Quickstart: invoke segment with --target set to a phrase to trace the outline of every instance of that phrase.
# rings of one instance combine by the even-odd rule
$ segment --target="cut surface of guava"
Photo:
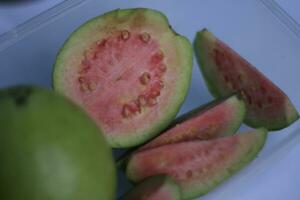
[[[258,129],[249,132],[210,140],[206,140],[190,141],[166,145],[138,152],[132,155],[128,163],[126,171],[127,177],[132,181],[137,182],[147,177],[160,174],[165,174],[169,176],[181,187],[182,193],[184,199],[191,199],[205,194],[210,191],[222,182],[239,170],[256,157],[258,153],[265,143],[267,133],[266,129]]]
[[[216,37],[210,32],[205,29],[199,32],[198,31],[195,41],[195,49],[198,62],[209,89],[214,96],[221,97],[228,95],[234,92],[239,92],[246,104],[246,113],[245,122],[252,127],[265,127],[270,130],[278,130],[286,127],[298,119],[299,115],[291,102],[284,92],[280,89],[253,66],[227,45]]]
[[[147,178],[141,182],[132,189],[127,193],[120,198],[120,200],[181,200],[181,193],[180,188],[170,177],[163,175],[159,175]]]
[[[89,21],[77,29],[65,43],[58,55],[54,68],[53,80],[55,90],[59,91],[83,107],[103,131],[108,141],[112,147],[127,147],[136,145],[146,141],[164,129],[176,115],[186,96],[190,81],[192,68],[192,47],[186,38],[177,34],[171,29],[167,19],[162,13],[150,9],[139,8],[112,11]]]
[[[0,200],[81,200],[85,199],[92,200],[111,200],[115,198],[116,186],[116,171],[111,150],[100,130],[82,109],[64,97],[55,92],[31,86],[17,86],[0,90],[0,178]]]
[[[244,102],[234,95],[225,99],[215,101],[204,106],[194,110],[182,116],[176,120],[173,126],[154,139],[142,146],[137,150],[143,150],[153,148],[164,145],[168,144],[181,142],[195,140],[206,140],[215,138],[234,134],[240,126],[244,119],[245,111],[245,107]]]

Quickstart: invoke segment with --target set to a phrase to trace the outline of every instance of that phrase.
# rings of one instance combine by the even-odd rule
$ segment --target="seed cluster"
[[[85,52],[81,65],[79,72],[78,80],[79,86],[80,91],[84,93],[88,93],[96,91],[98,87],[98,81],[95,81],[95,79],[87,78],[87,75],[91,69],[96,67],[106,74],[111,67],[107,65],[118,65],[118,63],[121,59],[121,54],[119,57],[113,60],[109,60],[105,61],[107,66],[102,65],[98,67],[94,63],[98,59],[107,59],[106,57],[102,58],[103,51],[114,44],[115,41],[117,45],[124,45],[129,42],[137,41],[141,42],[139,44],[143,46],[151,44],[151,35],[146,32],[136,33],[132,33],[125,29],[118,32],[115,38],[110,37],[96,42],[92,45],[90,49]],[[149,70],[145,69],[137,78],[139,83],[143,88],[141,92],[133,99],[123,103],[121,106],[120,114],[121,114],[123,118],[133,117],[135,115],[142,112],[144,109],[152,107],[158,103],[158,98],[161,94],[161,91],[164,86],[163,80],[163,76],[167,70],[167,66],[164,62],[164,52],[160,49],[149,55],[149,62],[151,66],[154,66]],[[123,76],[118,76],[117,81],[121,80]]]

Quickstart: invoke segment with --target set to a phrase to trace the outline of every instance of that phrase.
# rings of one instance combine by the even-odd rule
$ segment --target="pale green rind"
[[[189,41],[185,37],[177,35],[169,26],[168,20],[164,14],[158,11],[144,8],[133,9],[117,10],[109,12],[101,16],[95,18],[87,22],[76,30],[64,44],[59,53],[54,67],[53,76],[53,85],[54,89],[61,93],[66,93],[62,83],[64,68],[64,61],[67,56],[67,54],[75,45],[82,45],[82,37],[88,31],[94,30],[98,24],[105,23],[105,19],[109,19],[115,17],[118,19],[120,18],[124,20],[138,13],[143,13],[146,17],[150,17],[152,21],[160,24],[160,26],[171,32],[177,47],[178,56],[181,63],[179,71],[180,77],[179,76],[180,84],[174,85],[175,94],[166,111],[164,111],[164,116],[155,124],[147,130],[136,134],[122,134],[112,137],[106,134],[106,138],[112,147],[119,148],[131,147],[142,143],[153,137],[168,126],[170,122],[174,119],[180,108],[187,94],[190,83],[192,70],[192,47]]]
[[[245,115],[246,113],[246,109],[244,101],[240,99],[235,95],[229,98],[227,103],[232,105],[233,106],[235,111],[234,114],[235,115],[232,119],[231,123],[228,124],[228,127],[226,131],[224,131],[224,135],[222,136],[227,136],[235,134],[236,132],[239,128],[244,120]]]
[[[164,175],[156,175],[158,176],[153,176],[145,179],[135,186],[129,191],[123,195],[122,196],[119,200],[131,200],[142,199],[146,198],[143,196],[147,190],[152,189],[152,193],[159,192],[163,190],[168,191],[170,196],[170,199],[163,199],[166,200],[182,200],[181,196],[182,196],[180,187],[168,176]]]
[[[212,47],[214,47],[217,40],[215,36],[206,29],[202,29],[204,30],[197,32],[196,37],[194,43],[194,47],[197,61],[202,72],[207,86],[212,95],[218,98],[223,96],[221,89],[215,84],[211,78],[211,73],[215,73],[210,71],[210,57],[206,54],[210,51]],[[254,128],[265,127],[269,130],[279,130],[288,126],[294,122],[299,119],[299,115],[296,109],[291,102],[287,96],[285,95],[286,106],[285,104],[286,112],[283,114],[285,119],[277,120],[278,121],[266,119],[262,121],[256,118],[250,117],[246,114],[245,123]]]
[[[202,188],[198,188],[196,184],[194,188],[189,188],[190,192],[183,192],[183,199],[192,199],[206,194],[225,181],[242,169],[253,160],[254,160],[260,151],[263,147],[267,138],[267,129],[263,128],[259,128],[261,129],[257,129],[251,133],[246,133],[249,134],[255,134],[257,138],[253,143],[247,144],[252,146],[249,151],[245,154],[240,156],[230,168],[226,169],[222,175],[205,187],[200,187]],[[242,134],[241,137],[243,137]]]
[[[203,29],[202,31],[197,32],[196,37],[194,43],[194,48],[197,62],[199,63],[199,66],[203,74],[203,77],[210,92],[214,97],[219,98],[221,97],[221,95],[214,83],[208,78],[210,76],[209,73],[206,68],[207,67],[206,58],[204,57],[206,50],[206,45],[211,45],[215,43],[216,39],[209,33],[207,29]]]
[[[265,127],[268,129],[273,131],[280,130],[288,126],[293,123],[299,119],[299,114],[289,99],[287,97],[286,102],[286,119],[284,120],[280,120],[276,121],[274,120],[270,122],[268,120],[265,122],[258,121],[253,118],[246,117],[244,121],[245,121],[245,123],[252,127],[257,128],[261,127]]]

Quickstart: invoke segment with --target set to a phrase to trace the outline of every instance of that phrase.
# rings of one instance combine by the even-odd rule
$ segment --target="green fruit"
[[[111,151],[98,128],[81,109],[74,105],[64,98],[56,93],[35,87],[25,86],[19,86],[0,91],[0,186],[0,199],[7,200],[81,200],[85,199],[92,200],[113,200],[115,195],[116,183],[116,176]]]
[[[132,181],[137,182],[145,178],[160,174],[165,174],[171,177],[181,187],[182,193],[184,199],[191,199],[206,194],[243,167],[255,158],[265,143],[267,133],[266,129],[259,129],[251,131],[251,132],[209,140],[198,140],[175,143],[137,152],[132,155],[129,160],[126,171],[127,177]]]
[[[126,194],[122,196],[120,200],[181,200],[181,192],[179,187],[170,177],[162,175],[157,175],[159,176],[155,176],[148,178],[147,178],[140,183],[127,193]]]
[[[54,68],[53,80],[54,88],[84,108],[102,130],[107,140],[112,147],[128,147],[140,144],[151,138],[167,127],[177,113],[185,98],[190,82],[192,67],[192,46],[185,37],[179,35],[172,30],[165,15],[158,11],[142,8],[136,9],[114,10],[91,20],[79,27],[67,40],[59,52]]]
[[[299,115],[295,108],[287,96],[273,83],[269,80],[253,66],[232,49],[216,37],[210,32],[205,29],[199,32],[198,31],[195,41],[195,49],[197,58],[204,77],[211,93],[218,98],[221,97],[226,96],[235,92],[240,92],[241,96],[245,100],[247,111],[245,121],[247,124],[253,127],[265,127],[270,130],[276,130],[284,128],[288,126],[299,118]]]

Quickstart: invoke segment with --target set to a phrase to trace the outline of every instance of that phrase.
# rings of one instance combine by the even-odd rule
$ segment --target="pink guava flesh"
[[[262,116],[269,118],[274,117],[279,112],[286,112],[283,110],[277,110],[285,108],[281,105],[285,105],[285,96],[283,92],[279,90],[272,82],[262,77],[260,72],[256,68],[250,67],[250,64],[246,60],[242,59],[235,59],[238,55],[222,42],[218,40],[215,48],[212,54],[214,60],[218,67],[218,73],[220,73],[223,82],[226,87],[224,92],[241,91],[241,94],[246,103],[247,107],[249,107],[248,111],[248,115],[254,117],[255,115]]]
[[[168,94],[163,88],[165,75],[167,68],[164,62],[164,55],[157,42],[150,38],[150,35],[146,33],[141,34],[137,33],[133,33],[123,30],[120,35],[114,37],[110,37],[98,42],[92,47],[86,51],[81,67],[78,71],[77,83],[74,88],[77,96],[94,119],[100,123],[105,132],[112,134],[128,130],[128,123],[123,123],[130,119],[132,125],[143,123],[144,117],[135,117],[141,115],[146,110],[151,110],[157,103],[163,99],[168,99]],[[149,121],[155,119],[156,112],[147,112],[146,116]]]
[[[137,152],[132,155],[129,160],[126,171],[129,179],[136,182],[150,176],[161,174],[165,174],[171,177],[181,187],[184,198],[190,199],[206,193],[255,158],[255,157],[264,144],[266,136],[266,131],[263,129],[259,129],[251,132],[209,140],[200,140],[176,143],[162,146]]]
[[[227,45],[207,30],[203,30],[196,35],[195,46],[196,54],[202,71],[211,92],[218,97],[226,96],[235,92],[240,92],[241,96],[245,100],[247,113],[245,119],[248,124],[254,127],[265,127],[271,130],[275,130],[283,128],[292,123],[299,118],[299,116],[296,110],[286,95],[273,83],[260,72],[252,65]]]
[[[197,110],[196,112],[191,114],[191,116],[183,117],[183,120],[179,123],[177,123],[172,127],[157,137],[141,147],[139,150],[143,150],[152,148],[168,144],[187,141],[196,140],[206,140],[233,134],[239,127],[243,120],[244,116],[245,110],[243,102],[236,97],[232,96],[224,100],[217,102],[212,105],[210,104],[201,109]]]

